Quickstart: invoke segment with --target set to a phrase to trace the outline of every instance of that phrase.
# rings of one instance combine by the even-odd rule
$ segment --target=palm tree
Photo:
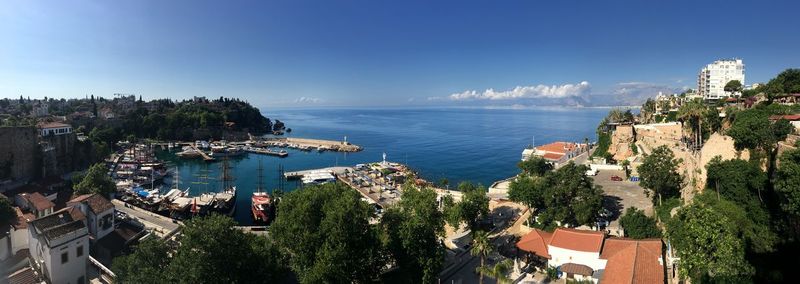
[[[494,249],[489,239],[487,232],[483,231],[475,231],[473,234],[473,243],[470,252],[473,256],[480,256],[480,267],[484,267],[486,258]],[[483,284],[484,272],[485,271],[479,270],[480,274],[479,283]]]
[[[484,267],[482,266],[475,269],[483,275],[486,275],[496,280],[496,282],[502,284],[512,283],[514,281],[506,276],[514,265],[511,259],[506,259],[491,267]]]
[[[678,112],[678,118],[683,121],[689,121],[691,125],[691,121],[696,121],[697,128],[696,132],[693,128],[693,130],[695,137],[694,141],[698,146],[702,141],[702,118],[707,110],[705,105],[699,100],[694,100],[682,105]]]

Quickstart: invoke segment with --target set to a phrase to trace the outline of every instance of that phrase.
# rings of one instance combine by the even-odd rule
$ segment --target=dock
[[[244,150],[251,153],[263,154],[268,155],[277,156],[282,158],[288,156],[288,152],[282,151],[279,152],[270,150],[265,148],[255,147],[245,147]]]
[[[204,161],[210,162],[215,160],[216,159],[212,157],[203,151],[202,151],[195,146],[193,145],[191,145],[192,149],[196,151],[200,154]]]
[[[316,169],[288,172],[284,173],[284,177],[288,180],[298,179],[302,179],[306,175],[312,174],[320,172],[328,172],[334,174],[338,174],[343,173],[347,170],[352,168],[349,167],[330,167],[326,168]]]

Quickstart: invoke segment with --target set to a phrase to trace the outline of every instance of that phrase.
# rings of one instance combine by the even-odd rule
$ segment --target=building
[[[538,156],[543,158],[552,164],[556,167],[559,167],[569,161],[570,159],[575,157],[588,150],[587,144],[583,144],[568,142],[554,142],[549,144],[538,146],[531,149],[525,149],[522,153],[522,161],[527,160],[534,156]]]
[[[56,122],[48,122],[46,123],[41,123],[37,125],[39,132],[42,137],[53,136],[68,134],[72,133],[72,125]]]
[[[47,283],[86,283],[86,270],[89,259],[89,231],[84,221],[85,217],[82,212],[71,206],[57,211],[50,215],[31,221],[28,228],[29,236],[29,248],[34,269],[50,281]]]
[[[662,247],[662,243],[660,239],[635,240],[622,238],[606,238],[605,234],[601,232],[561,228],[556,228],[553,233],[535,229],[523,237],[517,244],[518,250],[525,253],[529,259],[543,260],[545,267],[556,267],[561,273],[561,278],[606,283],[664,283],[665,275]]]
[[[101,239],[113,231],[114,231],[114,206],[109,200],[98,194],[85,194],[68,201],[67,206],[79,209],[86,217],[86,224],[93,239],[97,240]]]
[[[724,91],[724,88],[727,83],[734,80],[739,80],[744,87],[745,81],[745,70],[744,65],[741,59],[728,59],[724,60],[717,60],[703,68],[698,75],[698,92],[706,100],[716,100],[731,95]],[[737,95],[741,94],[733,94]]]
[[[15,203],[23,209],[29,210],[34,216],[36,218],[40,218],[48,215],[53,213],[55,207],[54,203],[43,195],[38,192],[34,192],[32,193],[20,193],[15,196]]]
[[[0,227],[0,263],[18,254],[22,250],[28,248],[28,222],[36,218],[30,213],[23,213],[18,207],[14,207],[17,218],[5,227]],[[0,266],[0,274],[4,269]],[[5,198],[1,194],[0,198]],[[0,283],[2,283],[1,278]]]

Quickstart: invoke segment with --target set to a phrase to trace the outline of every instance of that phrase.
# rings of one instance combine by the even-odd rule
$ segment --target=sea
[[[249,208],[251,194],[259,183],[259,176],[268,192],[278,188],[288,192],[302,187],[295,182],[280,182],[280,168],[287,172],[336,166],[352,166],[357,164],[382,161],[384,153],[387,161],[407,164],[425,179],[436,183],[445,177],[452,186],[464,181],[490,186],[494,182],[518,174],[517,164],[521,158],[521,152],[532,144],[540,145],[556,141],[583,142],[587,137],[591,142],[596,140],[595,130],[599,122],[608,112],[607,108],[544,108],[354,108],[262,109],[264,115],[273,120],[279,119],[291,130],[283,136],[346,141],[363,147],[363,151],[352,153],[305,151],[287,149],[289,156],[282,158],[251,153],[229,160],[238,194],[235,218],[242,225],[252,224]],[[180,173],[179,185],[181,189],[189,188],[192,195],[220,190],[219,177],[221,162],[208,163],[201,160],[182,160],[170,152],[164,151],[157,154]],[[263,169],[259,172],[259,163]]]

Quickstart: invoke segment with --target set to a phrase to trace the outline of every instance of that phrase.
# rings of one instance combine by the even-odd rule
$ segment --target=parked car
[[[621,181],[624,179],[619,176],[614,175],[614,176],[611,177],[611,180],[614,181]]]

